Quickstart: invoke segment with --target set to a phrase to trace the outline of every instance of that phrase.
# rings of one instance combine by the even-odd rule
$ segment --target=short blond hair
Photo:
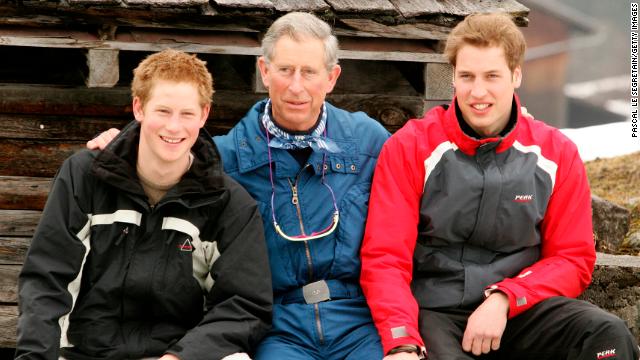
[[[463,46],[468,45],[479,47],[485,47],[498,46],[502,48],[508,65],[511,71],[514,71],[516,67],[522,65],[526,48],[526,43],[522,33],[509,15],[502,13],[485,13],[483,14],[473,14],[468,16],[454,28],[448,37],[444,53],[447,57],[451,65],[456,66],[457,55],[459,51]]]
[[[138,97],[143,105],[146,104],[155,81],[162,80],[191,83],[195,85],[199,94],[199,104],[203,106],[210,104],[212,100],[213,88],[213,80],[212,76],[206,67],[206,62],[199,59],[195,55],[191,55],[184,52],[172,49],[166,49],[148,56],[133,70],[134,76],[131,85],[132,98]]]

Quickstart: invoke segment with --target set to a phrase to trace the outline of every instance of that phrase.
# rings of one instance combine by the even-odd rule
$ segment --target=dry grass
[[[631,218],[629,234],[640,231],[640,152],[636,152],[628,155],[605,159],[598,159],[584,163],[585,165],[591,188],[592,193],[612,202],[625,207],[631,211]],[[637,253],[638,250],[627,249],[627,253]]]

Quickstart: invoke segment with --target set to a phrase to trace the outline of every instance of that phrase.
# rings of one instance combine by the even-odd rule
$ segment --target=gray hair
[[[337,54],[338,48],[338,40],[332,33],[331,27],[325,22],[314,15],[309,13],[297,12],[291,12],[277,19],[269,28],[262,41],[261,49],[267,64],[273,59],[275,48],[275,43],[283,36],[287,36],[299,42],[303,36],[308,36],[323,41],[325,53],[325,67],[330,71],[338,62]]]

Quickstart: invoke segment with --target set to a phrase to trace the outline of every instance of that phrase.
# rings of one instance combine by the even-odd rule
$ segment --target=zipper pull
[[[292,204],[297,205],[299,201],[298,196],[297,185],[293,185],[292,188]]]
[[[121,243],[128,234],[129,232],[129,228],[127,225],[122,231],[120,235],[116,241],[115,244],[117,246]]]

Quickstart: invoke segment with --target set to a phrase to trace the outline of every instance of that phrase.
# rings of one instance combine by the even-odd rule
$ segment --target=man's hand
[[[506,326],[509,307],[509,301],[507,295],[501,292],[497,291],[489,296],[468,318],[467,326],[463,336],[462,347],[464,351],[471,352],[476,356],[489,353],[492,350],[498,350],[500,346],[500,341]]]
[[[164,355],[157,360],[181,360],[178,357],[172,354],[166,354]],[[114,130],[116,129],[112,129],[110,130]]]
[[[96,149],[103,150],[117,135],[121,131],[115,128],[112,128],[108,130],[101,133],[100,135],[86,143],[86,147],[91,150]]]
[[[414,353],[399,352],[394,354],[388,355],[383,358],[383,360],[419,360],[419,358],[418,354]]]

